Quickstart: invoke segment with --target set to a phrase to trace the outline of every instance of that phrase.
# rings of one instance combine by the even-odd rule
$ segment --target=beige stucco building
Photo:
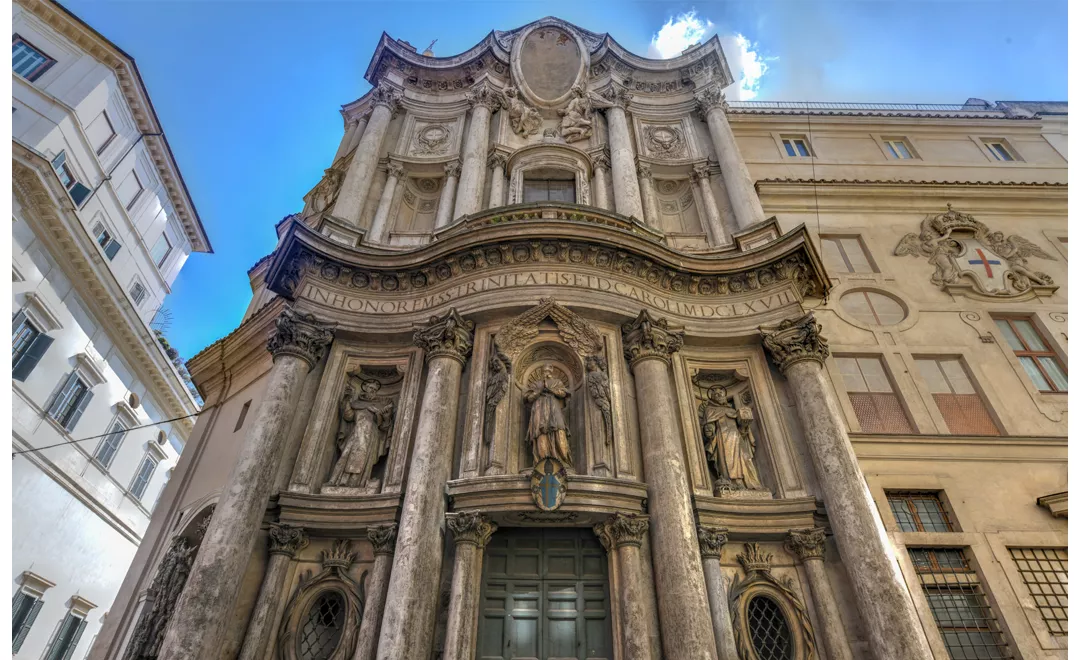
[[[366,74],[374,89],[343,108],[345,136],[322,181],[306,196],[304,210],[278,224],[278,249],[250,270],[254,298],[241,326],[188,362],[210,410],[201,416],[92,658],[411,658],[829,659],[1064,658],[1066,654],[1066,142],[1065,103],[979,102],[952,106],[728,103],[721,90],[733,81],[716,38],[663,62],[628,53],[609,37],[548,18],[508,32],[495,31],[465,54],[436,59],[384,34]]]

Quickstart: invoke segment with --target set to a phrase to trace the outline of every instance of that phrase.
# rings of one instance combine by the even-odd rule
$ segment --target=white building
[[[13,6],[13,147],[12,350],[13,538],[12,543],[13,655],[18,658],[84,658],[115,596],[149,522],[150,515],[195,421],[164,422],[198,412],[199,407],[149,325],[190,253],[212,250],[133,59],[60,5],[47,0],[19,0]]]

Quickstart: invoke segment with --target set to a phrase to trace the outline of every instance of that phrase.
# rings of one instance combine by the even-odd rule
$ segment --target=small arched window
[[[337,590],[326,590],[314,599],[305,617],[298,638],[299,657],[303,660],[329,660],[341,641],[346,613],[346,604],[342,595]]]
[[[759,660],[793,660],[794,644],[790,628],[781,608],[773,599],[763,595],[756,595],[749,601],[747,608],[747,622],[751,640],[756,654]]]

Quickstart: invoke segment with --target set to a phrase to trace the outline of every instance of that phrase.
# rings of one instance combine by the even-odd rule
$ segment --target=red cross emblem
[[[984,266],[987,278],[993,278],[993,272],[990,265],[1000,265],[1002,261],[995,259],[988,259],[982,249],[975,249],[980,259],[969,260],[968,263],[972,265],[978,265],[980,264]]]

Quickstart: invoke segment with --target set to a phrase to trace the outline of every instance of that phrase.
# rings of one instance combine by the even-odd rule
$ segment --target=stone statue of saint
[[[569,143],[589,138],[592,134],[592,123],[591,119],[592,105],[591,99],[580,85],[575,85],[572,90],[573,95],[567,106],[557,112],[562,118],[560,125],[561,134],[564,140]]]
[[[340,422],[337,438],[340,455],[331,472],[327,485],[342,487],[362,488],[368,486],[372,469],[379,460],[388,453],[392,428],[394,421],[395,406],[392,400],[377,395],[382,386],[378,379],[362,378],[358,372],[352,372],[344,394],[339,404]]]
[[[518,90],[514,87],[508,87],[502,91],[501,105],[508,110],[508,118],[512,129],[523,138],[538,133],[542,125],[542,118],[537,110],[528,106],[521,98]]]
[[[706,400],[702,401],[699,408],[699,416],[702,427],[707,457],[718,478],[718,483],[736,489],[763,490],[763,486],[753,460],[757,444],[751,427],[753,412],[749,407],[739,406],[729,396],[726,387],[715,385],[709,388]]]
[[[525,393],[525,401],[530,407],[530,415],[527,436],[527,440],[531,446],[534,464],[545,458],[556,458],[566,466],[572,466],[572,462],[566,422],[563,412],[565,401],[569,399],[570,395],[562,381],[557,378],[553,366],[546,365],[541,368],[538,376],[530,384]]]

